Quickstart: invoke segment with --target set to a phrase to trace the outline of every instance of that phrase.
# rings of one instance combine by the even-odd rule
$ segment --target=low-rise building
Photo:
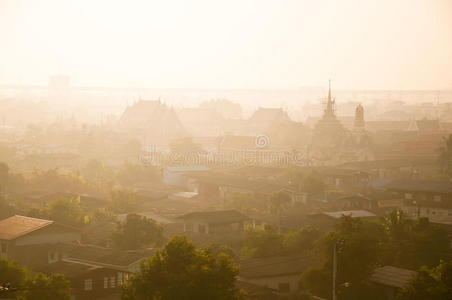
[[[224,210],[220,211],[195,212],[186,214],[177,218],[183,221],[184,225],[184,232],[189,232],[205,234],[217,234],[226,233],[234,231],[243,231],[245,221],[249,220],[249,218],[236,210]]]
[[[404,213],[409,217],[413,218],[424,217],[428,217],[432,222],[447,223],[452,223],[452,182],[446,181],[420,180],[406,179],[393,180],[384,186],[387,190],[399,193],[400,199],[403,200],[401,208]]]
[[[266,287],[277,290],[277,293],[280,299],[289,299],[286,297],[295,297],[300,295],[302,291],[299,284],[300,280],[300,275],[309,268],[317,264],[310,256],[303,256],[297,255],[295,256],[279,256],[260,258],[247,259],[240,262],[240,269],[239,280],[253,284]]]
[[[81,240],[81,233],[79,229],[66,225],[56,223],[53,221],[16,215],[0,221],[0,257],[17,261],[22,265],[30,267],[31,266],[41,265],[55,262],[61,259],[71,247],[71,246]]]

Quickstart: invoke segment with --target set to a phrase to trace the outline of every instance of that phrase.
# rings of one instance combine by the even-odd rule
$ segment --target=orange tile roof
[[[13,240],[17,238],[47,226],[53,223],[53,221],[34,218],[16,215],[9,218],[0,221],[0,240]]]

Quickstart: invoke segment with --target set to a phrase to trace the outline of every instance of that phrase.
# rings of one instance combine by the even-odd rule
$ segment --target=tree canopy
[[[396,298],[398,300],[422,300],[426,299],[433,300],[441,300],[452,299],[452,261],[446,262],[442,261],[438,266],[433,268],[423,267],[420,269],[416,277],[406,286],[400,291]]]
[[[71,299],[69,283],[63,275],[53,275],[47,276],[40,273],[32,273],[16,264],[4,259],[0,259],[0,284],[9,284],[11,291],[5,292],[5,296],[10,299],[27,300],[45,300],[52,299],[67,300]]]
[[[116,246],[123,249],[137,249],[144,246],[148,246],[152,244],[157,245],[163,242],[162,228],[156,221],[136,214],[128,214],[124,222],[118,222],[115,230],[112,235],[112,238]]]
[[[196,299],[201,300],[208,300],[212,299],[227,300],[242,299],[242,295],[235,285],[236,280],[238,273],[238,269],[234,266],[233,262],[226,254],[208,249],[198,249],[184,237],[180,236],[175,236],[168,242],[162,250],[156,252],[154,256],[141,265],[141,269],[131,277],[125,286],[122,298],[126,300],[130,299],[143,300],[171,300],[175,299],[182,300]]]

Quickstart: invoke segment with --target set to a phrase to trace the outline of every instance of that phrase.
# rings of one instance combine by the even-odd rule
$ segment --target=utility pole
[[[337,266],[337,241],[335,241],[333,251],[333,298],[331,299],[336,300],[337,300],[336,293],[336,284]]]

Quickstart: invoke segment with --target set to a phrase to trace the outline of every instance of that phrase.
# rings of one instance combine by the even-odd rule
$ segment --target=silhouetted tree
[[[141,247],[155,244],[159,245],[163,241],[162,228],[157,222],[151,219],[134,214],[128,214],[124,222],[122,223],[118,222],[116,230],[113,233],[112,238],[116,246],[123,249],[137,249]]]
[[[437,267],[433,268],[421,267],[416,277],[406,286],[400,291],[396,298],[398,300],[441,300],[452,299],[452,261],[446,262],[442,261]]]
[[[219,300],[226,300],[243,299],[243,295],[238,290],[235,285],[238,273],[238,269],[234,266],[233,261],[226,255],[222,253],[218,254],[211,251],[198,249],[184,237],[178,236],[174,236],[162,250],[156,252],[154,256],[141,265],[140,271],[136,272],[126,284],[122,295],[122,299],[129,300],[129,299],[140,300],[144,299],[149,300],[157,299],[162,300],[189,300],[193,299],[204,300],[216,299]]]

